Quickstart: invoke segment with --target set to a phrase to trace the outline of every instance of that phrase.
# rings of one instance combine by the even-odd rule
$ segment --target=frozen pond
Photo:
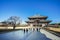
[[[21,30],[17,30],[19,31],[14,31],[1,34],[0,35],[0,40],[52,40],[49,38],[47,38],[45,34],[43,34],[39,31],[33,31],[31,30],[27,31]]]

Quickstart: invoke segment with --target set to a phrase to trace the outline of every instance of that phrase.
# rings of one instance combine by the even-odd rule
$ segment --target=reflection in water
[[[38,31],[40,30],[36,29],[35,31],[29,30],[21,30],[12,32],[1,34],[0,35],[0,40],[52,40],[48,38],[45,36],[45,35]],[[36,32],[36,30],[37,30],[37,31]]]
[[[38,31],[34,31],[33,34],[32,32],[30,36],[25,39],[27,40],[52,40],[48,38],[45,36],[45,35]]]
[[[28,29],[24,29],[24,33],[28,33]]]

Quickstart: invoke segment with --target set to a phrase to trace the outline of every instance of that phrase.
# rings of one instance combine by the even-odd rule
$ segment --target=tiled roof
[[[47,16],[35,15],[33,16],[27,18],[47,18]]]

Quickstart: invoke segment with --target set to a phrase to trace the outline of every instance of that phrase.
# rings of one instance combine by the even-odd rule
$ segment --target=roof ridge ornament
[[[38,13],[37,13],[33,16],[42,16]]]

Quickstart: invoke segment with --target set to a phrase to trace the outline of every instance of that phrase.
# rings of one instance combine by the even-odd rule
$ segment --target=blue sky
[[[0,21],[2,21],[6,20],[11,16],[19,16],[23,22],[27,20],[27,17],[32,16],[38,13],[39,14],[44,16],[48,16],[48,20],[52,20],[52,23],[60,22],[60,1],[58,0],[0,0]]]

